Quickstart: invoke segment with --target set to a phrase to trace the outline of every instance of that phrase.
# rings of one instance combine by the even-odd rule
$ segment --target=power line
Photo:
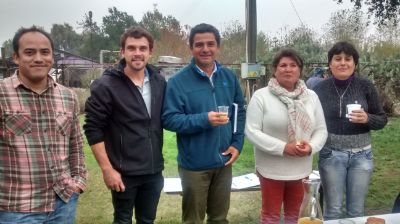
[[[304,24],[295,6],[292,0],[289,0],[293,9],[295,12],[299,20],[302,25],[303,27],[304,25]]]

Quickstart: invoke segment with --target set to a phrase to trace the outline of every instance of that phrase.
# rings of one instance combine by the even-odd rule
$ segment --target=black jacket
[[[140,92],[134,84],[123,72],[126,63],[123,58],[116,68],[107,69],[102,76],[91,84],[91,95],[85,103],[86,122],[83,127],[89,144],[92,145],[104,141],[108,157],[113,167],[123,175],[127,176],[153,174],[163,170],[163,158],[162,154],[163,136],[163,129],[161,121],[161,111],[163,103],[166,83],[165,79],[160,75],[158,70],[154,66],[148,65],[146,67],[149,72],[149,77],[151,88],[151,119],[148,114],[145,103]]]

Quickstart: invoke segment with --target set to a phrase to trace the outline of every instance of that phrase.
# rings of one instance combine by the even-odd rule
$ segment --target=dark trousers
[[[126,188],[124,192],[111,191],[112,195],[112,200],[114,208],[114,219],[113,224],[132,224],[133,209],[135,209],[136,224],[146,224],[153,223],[156,217],[156,213],[161,191],[163,187],[164,180],[161,172],[153,175],[129,176],[123,176],[122,179]]]

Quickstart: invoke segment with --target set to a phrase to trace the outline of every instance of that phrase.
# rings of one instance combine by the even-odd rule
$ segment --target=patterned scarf
[[[287,106],[288,110],[288,120],[289,118],[288,127],[288,132],[289,142],[298,141],[304,140],[309,141],[312,133],[310,117],[306,110],[304,103],[308,99],[308,95],[307,88],[303,80],[299,80],[295,85],[294,91],[290,92],[281,86],[275,78],[271,78],[268,84],[270,91],[280,99]]]

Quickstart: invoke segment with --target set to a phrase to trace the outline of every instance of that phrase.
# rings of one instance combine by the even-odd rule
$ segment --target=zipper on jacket
[[[219,126],[218,128],[219,134],[218,142],[218,146],[217,150],[218,156],[220,159],[222,165],[224,165],[224,161],[221,154],[223,152],[220,152],[221,142],[221,128],[223,127]],[[209,79],[210,85],[211,85],[213,98],[215,107],[215,111],[219,112],[218,111],[218,106],[216,98],[215,89],[214,84],[213,86],[213,82],[210,77]],[[215,73],[214,75],[211,77],[214,77]]]
[[[123,141],[121,133],[120,136],[120,149],[119,164],[119,168],[122,169],[122,160],[123,154],[122,156],[123,150]]]
[[[149,146],[150,148],[151,156],[152,172],[154,175],[155,169],[154,158],[154,154],[153,149],[151,137],[151,122],[148,123],[150,123],[148,131]]]

